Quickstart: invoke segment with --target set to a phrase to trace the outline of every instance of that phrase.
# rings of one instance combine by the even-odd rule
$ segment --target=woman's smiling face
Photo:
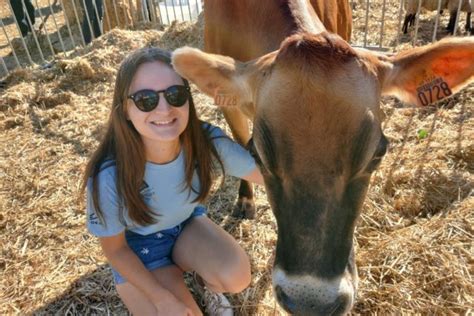
[[[126,108],[127,116],[141,136],[145,146],[151,145],[156,146],[159,142],[168,143],[179,142],[179,137],[186,128],[189,117],[189,100],[182,107],[174,107],[168,104],[163,93],[160,93],[158,106],[153,110],[149,112],[144,112],[137,108],[137,107],[132,99],[127,99],[127,103]],[[143,64],[139,67],[133,79],[127,95],[132,95],[138,91],[147,89],[156,91],[165,89],[171,86],[184,84],[182,78],[169,66],[161,62],[157,61]]]

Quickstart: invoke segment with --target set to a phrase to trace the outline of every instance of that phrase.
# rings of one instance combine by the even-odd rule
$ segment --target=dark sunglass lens
[[[179,107],[184,105],[188,99],[189,98],[189,94],[185,86],[172,86],[168,88],[167,88],[165,92],[165,97],[168,103],[173,106]]]
[[[144,91],[140,91],[135,94],[134,99],[136,105],[140,110],[145,112],[149,112],[156,108],[156,105],[157,107],[159,101],[159,97],[154,91],[150,90],[142,90]]]

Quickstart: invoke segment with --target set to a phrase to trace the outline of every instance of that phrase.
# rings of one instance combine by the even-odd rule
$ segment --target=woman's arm
[[[106,257],[111,265],[125,278],[138,289],[142,291],[147,298],[154,304],[159,314],[176,315],[192,315],[192,312],[169,291],[160,285],[151,272],[147,270],[141,261],[129,247],[126,241],[124,232],[117,235],[108,237],[99,237],[100,243]]]
[[[248,174],[241,178],[243,179],[257,184],[264,185],[264,182],[263,177],[258,167],[256,168]]]

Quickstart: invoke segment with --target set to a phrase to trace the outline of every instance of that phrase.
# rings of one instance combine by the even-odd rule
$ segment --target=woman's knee
[[[217,277],[220,285],[224,292],[229,293],[238,293],[242,291],[250,285],[251,279],[251,273],[250,264],[248,256],[245,253],[236,260],[222,267],[218,273]]]

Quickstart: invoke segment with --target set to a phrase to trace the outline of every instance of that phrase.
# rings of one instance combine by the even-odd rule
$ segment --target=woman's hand
[[[155,308],[156,306],[158,316],[195,316],[191,309],[174,297],[172,296],[161,300],[157,303],[155,303]]]

